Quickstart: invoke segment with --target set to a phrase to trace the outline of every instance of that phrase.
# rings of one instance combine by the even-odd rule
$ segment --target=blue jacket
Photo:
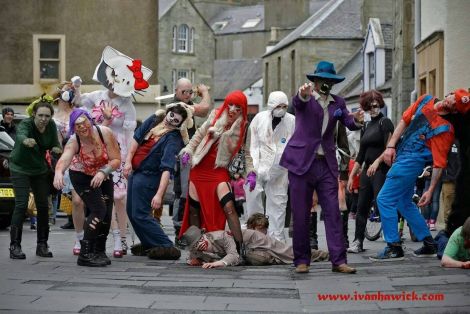
[[[167,170],[173,175],[176,162],[176,157],[181,149],[185,147],[179,130],[174,130],[167,133],[159,139],[156,145],[153,146],[149,153],[141,163],[138,169],[134,169],[135,172],[140,172],[146,174],[154,174],[158,175]],[[159,121],[157,116],[154,114],[146,119],[140,127],[135,130],[134,138],[139,145],[143,143],[145,135],[154,127],[156,126]]]

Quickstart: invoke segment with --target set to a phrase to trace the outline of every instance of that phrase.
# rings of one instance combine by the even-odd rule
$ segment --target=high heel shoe
[[[77,256],[78,255],[79,255],[81,250],[81,246],[79,240],[77,240],[76,239],[75,244],[73,248],[73,255]]]

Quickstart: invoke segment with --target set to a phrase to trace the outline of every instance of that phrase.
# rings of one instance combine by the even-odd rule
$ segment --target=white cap
[[[268,100],[267,105],[270,110],[272,110],[281,104],[284,104],[288,105],[288,100],[287,96],[284,92],[280,91],[273,91],[275,92],[271,92],[268,98]]]

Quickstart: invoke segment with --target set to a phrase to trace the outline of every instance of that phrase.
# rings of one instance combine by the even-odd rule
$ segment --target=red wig
[[[214,126],[216,121],[218,120],[224,111],[228,111],[229,105],[235,105],[241,107],[242,111],[242,121],[240,127],[240,135],[238,143],[236,148],[232,154],[232,157],[239,151],[244,141],[245,134],[247,122],[247,99],[241,90],[235,90],[227,95],[222,106],[217,109],[216,113],[211,125]]]

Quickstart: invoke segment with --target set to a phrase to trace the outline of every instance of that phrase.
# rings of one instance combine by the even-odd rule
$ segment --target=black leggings
[[[99,232],[98,228],[92,228],[91,225],[97,225],[92,221],[109,224],[111,219],[113,204],[113,198],[114,192],[112,175],[110,175],[109,179],[103,181],[100,187],[92,188],[90,184],[93,177],[78,171],[69,170],[70,178],[73,186],[78,195],[81,197],[89,211],[88,215],[85,222],[84,227],[85,234],[83,239],[87,240],[91,238],[95,239]]]
[[[356,219],[355,240],[360,240],[358,241],[363,242],[365,235],[365,231],[368,215],[370,211],[372,205],[372,201],[376,199],[385,181],[388,168],[382,166],[377,169],[375,174],[371,177],[367,177],[367,169],[363,170],[360,176],[360,184],[357,207]]]

